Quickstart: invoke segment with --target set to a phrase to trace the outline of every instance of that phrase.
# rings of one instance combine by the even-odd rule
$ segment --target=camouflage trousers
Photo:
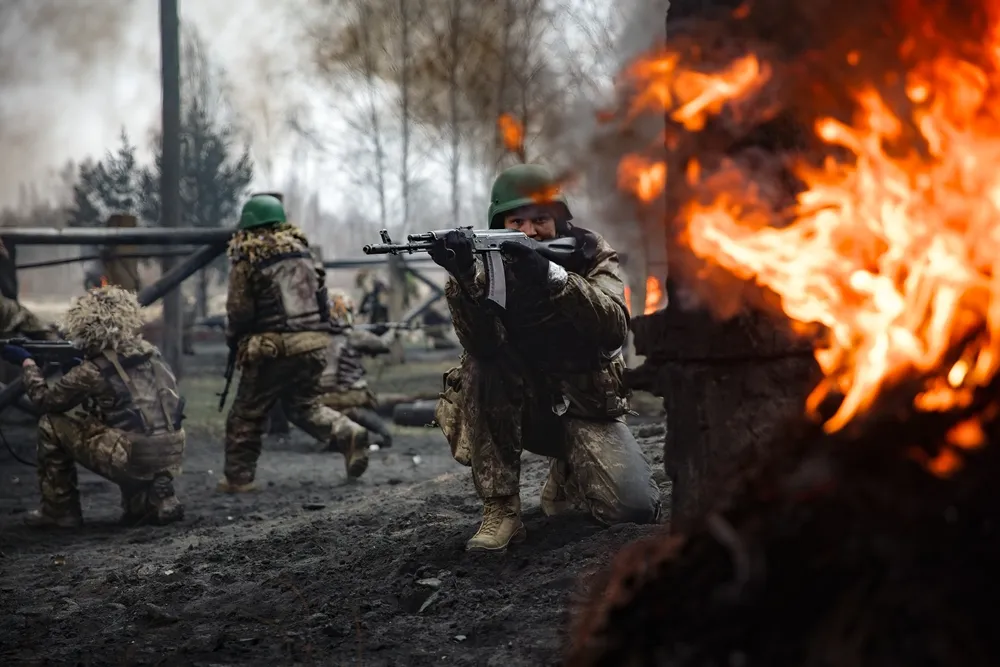
[[[436,416],[458,462],[471,466],[475,489],[482,500],[517,495],[520,491],[521,454],[523,450],[550,457],[550,479],[571,503],[586,510],[601,523],[651,523],[657,520],[660,508],[660,492],[653,478],[651,464],[622,420],[597,420],[560,416],[542,406],[494,406],[489,417],[493,420],[508,420],[508,424],[493,428],[470,418],[453,389],[444,393],[437,406]],[[496,433],[506,433],[508,437],[498,438]]]
[[[263,427],[273,406],[280,401],[288,420],[316,439],[338,450],[342,449],[340,443],[349,442],[353,436],[365,432],[364,428],[341,413],[322,404],[320,382],[326,363],[325,349],[297,355],[265,359],[248,365],[242,370],[238,388],[226,422],[225,461],[224,473],[229,482],[246,485],[254,480],[258,461],[261,453]]]
[[[119,486],[125,518],[141,518],[155,508],[159,500],[148,493],[155,474],[162,473],[174,478],[180,474],[184,435],[182,431],[167,437],[180,439],[180,443],[173,442],[168,445],[178,452],[161,470],[138,471],[133,463],[133,446],[125,434],[84,416],[71,413],[43,415],[38,425],[38,474],[42,499],[42,512],[54,517],[81,511],[76,463]]]

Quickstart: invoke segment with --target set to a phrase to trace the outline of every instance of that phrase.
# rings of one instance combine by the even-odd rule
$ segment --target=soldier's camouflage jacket
[[[132,308],[73,308],[69,313],[63,329],[67,337],[82,348],[85,359],[50,386],[37,366],[24,366],[22,374],[27,396],[44,413],[67,413],[84,423],[86,431],[112,430],[125,436],[129,446],[118,450],[128,460],[114,463],[135,478],[149,478],[163,470],[179,475],[186,438],[182,427],[183,401],[177,391],[176,379],[163,360],[159,350],[136,333],[141,323],[139,307],[132,296]],[[115,288],[105,288],[101,291],[113,297],[126,294]]]
[[[508,301],[506,310],[493,309],[485,300],[485,276],[479,259],[475,284],[463,286],[450,277],[445,291],[456,333],[464,349],[460,365],[446,372],[444,390],[437,406],[437,418],[458,460],[467,464],[468,439],[473,437],[469,414],[493,410],[509,410],[512,405],[529,403],[562,415],[594,419],[618,419],[628,412],[630,392],[623,385],[625,365],[622,349],[630,326],[617,253],[601,236],[593,234],[588,261],[579,274],[571,272],[561,288],[520,285],[508,274]],[[503,375],[489,400],[468,395],[462,386],[478,368],[488,367]]]
[[[367,387],[366,371],[361,357],[380,354],[388,351],[388,346],[382,339],[371,332],[352,328],[348,328],[345,332],[336,334],[327,349],[327,365],[321,379],[321,386],[325,392],[334,392]]]
[[[310,251],[306,237],[297,227],[286,223],[274,227],[238,231],[229,242],[228,255],[232,264],[229,278],[227,304],[227,340],[240,344],[238,357],[240,366],[267,358],[291,356],[325,348],[330,342],[331,329],[325,283],[325,271]]]
[[[339,410],[354,407],[363,407],[374,408],[377,404],[377,399],[369,387],[366,377],[366,370],[362,360],[362,356],[373,356],[389,351],[388,344],[372,332],[349,328],[334,336],[332,342],[327,348],[327,365],[321,378],[324,404]]]

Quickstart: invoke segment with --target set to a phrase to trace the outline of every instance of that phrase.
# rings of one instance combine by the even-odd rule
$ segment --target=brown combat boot
[[[172,478],[169,474],[156,476],[148,491],[148,503],[151,509],[152,521],[158,525],[164,525],[182,520],[184,516],[184,507],[176,496]]]
[[[235,481],[224,477],[220,479],[216,489],[218,493],[237,494],[254,492],[258,489],[253,481],[241,482]]]
[[[527,534],[520,517],[521,502],[518,495],[488,499],[484,501],[483,520],[477,532],[466,544],[466,551],[484,551],[493,552],[505,550],[511,542],[516,543],[523,541]]]
[[[43,509],[39,509],[28,512],[23,520],[26,525],[35,528],[78,528],[83,525],[82,514],[79,509],[56,513],[50,513]]]
[[[343,453],[345,457],[345,465],[348,477],[354,479],[358,478],[363,475],[369,465],[368,450],[369,439],[367,430],[360,430],[352,433],[343,449]]]

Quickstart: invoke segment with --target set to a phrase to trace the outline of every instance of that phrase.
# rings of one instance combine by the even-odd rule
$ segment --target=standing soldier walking
[[[282,201],[271,195],[255,195],[244,205],[236,234],[231,239],[228,251],[232,266],[229,277],[227,305],[227,344],[237,351],[237,363],[242,375],[226,424],[224,476],[218,490],[231,493],[252,491],[262,444],[263,427],[272,408],[279,400],[290,422],[343,455],[349,478],[361,477],[368,465],[368,430],[321,403],[321,377],[326,365],[326,352],[332,333],[324,271],[310,252],[306,236],[296,227],[288,223]]]

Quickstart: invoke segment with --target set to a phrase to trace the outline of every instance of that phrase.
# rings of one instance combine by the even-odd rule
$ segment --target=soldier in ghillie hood
[[[559,264],[534,249],[509,242],[502,245],[508,290],[507,308],[499,311],[485,297],[485,275],[468,239],[455,231],[446,235],[431,250],[432,259],[450,272],[446,295],[456,332],[464,348],[460,366],[448,372],[435,414],[458,462],[471,466],[474,485],[485,507],[482,525],[466,546],[471,551],[498,551],[526,536],[521,519],[520,456],[523,449],[551,458],[550,473],[541,491],[541,507],[548,516],[579,507],[604,524],[657,521],[660,502],[651,467],[624,421],[629,395],[622,382],[625,366],[622,350],[630,326],[617,254],[601,236],[571,224],[571,212],[555,178],[541,165],[518,165],[500,174],[493,185],[488,220],[489,228],[517,230],[538,241],[573,236],[577,250]]]
[[[282,202],[273,195],[254,195],[243,207],[238,228],[227,249],[231,264],[227,300],[227,343],[237,351],[237,363],[242,376],[226,422],[225,475],[218,489],[235,494],[253,490],[257,464],[261,451],[263,426],[272,407],[279,401],[288,420],[335,451],[344,453],[348,477],[360,477],[368,466],[368,430],[321,403],[321,377],[326,366],[326,352],[333,334],[323,268],[310,252],[308,241],[301,230],[288,222]]]
[[[42,500],[40,509],[29,514],[26,521],[33,526],[79,527],[82,519],[75,464],[79,464],[119,485],[122,494],[123,522],[164,524],[183,519],[183,509],[174,492],[173,479],[180,474],[186,439],[182,426],[183,401],[177,392],[176,380],[157,349],[141,336],[141,310],[134,293],[112,286],[92,289],[70,308],[62,326],[63,334],[81,350],[82,359],[50,386],[25,348],[7,345],[0,353],[7,362],[21,364],[26,394],[43,413],[38,428],[38,470]]]

